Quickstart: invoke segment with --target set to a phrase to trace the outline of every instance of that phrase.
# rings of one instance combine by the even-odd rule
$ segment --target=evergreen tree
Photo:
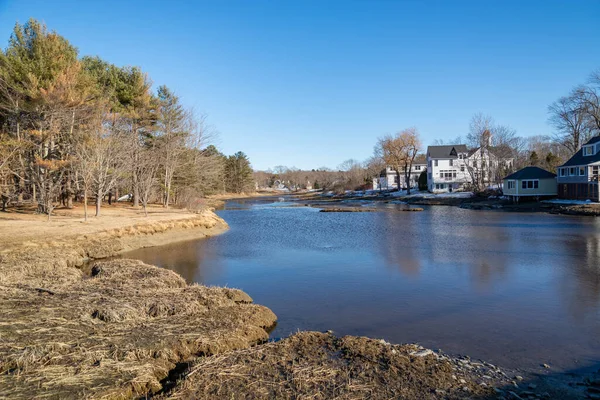
[[[233,155],[229,156],[226,161],[225,165],[226,191],[236,193],[241,193],[249,190],[253,190],[253,178],[252,174],[253,172],[248,157],[243,152],[239,151]]]

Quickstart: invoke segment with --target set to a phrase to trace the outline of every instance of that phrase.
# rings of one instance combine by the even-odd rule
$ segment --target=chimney
[[[491,132],[487,129],[482,133],[481,143],[481,147],[491,147],[492,143],[492,136]]]

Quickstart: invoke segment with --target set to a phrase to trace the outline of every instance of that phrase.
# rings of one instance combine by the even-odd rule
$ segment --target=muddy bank
[[[491,198],[484,196],[475,196],[468,198],[442,197],[399,196],[393,197],[389,194],[375,195],[322,197],[315,194],[291,195],[292,199],[304,202],[308,206],[313,206],[327,208],[352,208],[352,202],[395,203],[399,203],[408,205],[451,206],[474,210],[486,210],[514,212],[541,212],[555,214],[582,216],[600,216],[600,204],[586,204],[578,205],[558,204],[530,201],[515,203],[505,199]],[[416,208],[407,208],[402,211],[414,211]]]
[[[575,387],[520,374],[514,371],[506,371],[486,362],[473,360],[468,357],[453,357],[415,345],[394,345],[381,340],[353,336],[337,337],[329,333],[301,332],[280,341],[210,357],[200,358],[190,365],[172,390],[161,395],[160,399],[197,399],[224,398],[265,399],[269,398],[286,399],[310,398],[315,399],[411,399],[578,399],[594,393],[597,381],[589,380]]]

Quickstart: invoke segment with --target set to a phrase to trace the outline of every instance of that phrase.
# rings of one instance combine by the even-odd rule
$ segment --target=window
[[[456,171],[448,170],[441,170],[439,174],[440,178],[441,178],[447,181],[451,180],[452,178],[456,178]]]
[[[460,167],[460,171],[463,172],[464,172],[465,168],[464,165],[461,165]]]
[[[579,176],[585,176],[586,174],[585,167],[579,167]]]
[[[562,177],[566,175],[566,168],[561,168],[559,169],[560,173],[561,178]]]
[[[416,167],[415,165],[415,170],[417,171],[421,169],[421,166],[417,165]]]
[[[576,176],[576,169],[575,167],[571,167],[570,170],[570,176]]]
[[[515,181],[508,181],[507,184],[508,189],[515,189]]]
[[[394,177],[394,183],[397,184],[398,182],[398,177],[396,174]]]
[[[583,155],[586,156],[590,156],[594,154],[594,146],[585,146],[583,149]]]
[[[451,158],[449,161],[449,166],[453,166],[453,161]]]
[[[437,168],[438,164],[438,160],[434,160],[434,166],[436,166]]]
[[[522,189],[538,189],[539,187],[539,180],[523,180],[522,179],[521,184]]]

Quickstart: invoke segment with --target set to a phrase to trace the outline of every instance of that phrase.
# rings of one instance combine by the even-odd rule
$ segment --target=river
[[[229,201],[219,214],[232,228],[225,234],[208,239],[134,251],[124,255],[177,271],[189,282],[239,288],[250,294],[255,302],[271,308],[280,319],[271,337],[283,337],[299,330],[332,330],[338,335],[361,335],[384,339],[393,343],[414,342],[452,354],[467,354],[507,368],[539,369],[544,362],[557,371],[567,371],[599,365],[600,361],[600,219],[557,215],[464,210],[456,207],[431,206],[420,212],[400,212],[395,205],[383,205],[380,212],[356,213],[320,213],[318,209],[270,199]]]

